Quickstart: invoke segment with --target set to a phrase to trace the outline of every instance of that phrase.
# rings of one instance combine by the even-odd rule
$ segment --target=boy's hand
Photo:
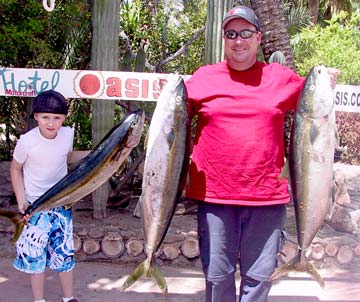
[[[18,211],[22,214],[24,214],[26,209],[27,209],[28,205],[28,203],[26,202],[18,202]],[[27,225],[29,218],[30,220],[30,216],[28,213],[27,215],[23,215],[23,217],[26,222]]]
[[[22,214],[24,214],[26,209],[27,209],[28,205],[29,205],[27,201],[19,201],[18,199],[18,211]]]
[[[31,215],[27,214],[23,216],[23,218],[25,221],[26,225],[27,225],[30,218],[30,216]]]

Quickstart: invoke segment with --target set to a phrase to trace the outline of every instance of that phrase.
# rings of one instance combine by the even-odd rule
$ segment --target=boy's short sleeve
[[[26,149],[27,151],[27,149],[24,142],[24,138],[23,140],[21,136],[20,137],[18,140],[14,149],[13,155],[13,159],[15,159],[18,163],[22,164],[25,162],[27,155]]]

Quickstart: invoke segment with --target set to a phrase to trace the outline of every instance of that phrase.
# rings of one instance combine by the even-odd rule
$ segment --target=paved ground
[[[108,263],[78,262],[75,271],[75,285],[76,297],[82,302],[156,302],[165,301],[164,297],[152,280],[145,279],[135,284],[125,292],[121,292],[119,289],[125,279],[134,267]],[[269,302],[341,302],[360,301],[360,269],[352,273],[338,270],[320,270],[327,287],[323,290],[305,274],[298,274],[287,277],[275,282],[270,294]],[[161,270],[167,281],[169,289],[169,302],[185,302],[204,301],[204,282],[202,272],[197,268],[182,268],[163,266]],[[31,302],[31,291],[28,277],[12,268],[12,258],[4,257],[0,259],[0,302]],[[46,281],[46,294],[49,302],[60,302],[61,293],[56,275],[49,270]]]

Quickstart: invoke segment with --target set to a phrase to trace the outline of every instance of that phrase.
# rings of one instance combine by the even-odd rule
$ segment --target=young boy
[[[73,151],[73,139],[74,133],[73,128],[62,126],[68,112],[67,102],[63,95],[53,90],[41,92],[34,100],[32,115],[39,125],[21,136],[15,147],[10,171],[12,184],[16,197],[19,211],[23,214],[27,207],[67,174],[67,162],[72,163],[86,156],[90,151]],[[31,216],[22,233],[17,243],[17,256],[13,264],[15,268],[30,275],[32,290],[35,302],[46,302],[44,296],[45,268],[47,267],[58,272],[63,294],[63,302],[79,302],[73,298],[73,269],[75,264],[73,242],[73,234],[72,211],[60,207],[48,211],[38,212]]]

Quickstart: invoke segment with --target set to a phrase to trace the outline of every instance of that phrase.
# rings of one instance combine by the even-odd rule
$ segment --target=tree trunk
[[[350,263],[353,259],[354,258],[354,254],[351,248],[347,245],[342,245],[344,246],[341,246],[337,254],[337,261],[341,264],[346,264]]]
[[[325,255],[325,250],[322,244],[318,243],[312,245],[311,255],[312,259],[318,261],[323,259]]]
[[[276,51],[280,51],[286,56],[286,66],[287,66],[295,71],[296,69],[290,44],[290,39],[287,30],[287,22],[284,13],[283,1],[279,0],[251,0],[251,5],[259,19],[260,23],[260,29],[262,33],[262,41],[261,46],[265,61],[268,61],[272,53]]]
[[[319,0],[309,0],[310,16],[311,14],[310,18],[311,22],[315,25],[317,23],[319,10]]]
[[[118,71],[119,49],[119,21],[120,0],[94,0],[92,14],[93,12],[92,21],[93,31],[91,65],[91,70],[101,70]],[[94,100],[92,103],[93,108],[92,125],[92,138],[94,146],[101,140],[114,125],[114,101],[108,100]],[[109,195],[108,184],[106,183],[91,194],[94,206],[94,218],[102,218],[106,217],[106,205]]]
[[[144,244],[142,240],[135,238],[130,238],[126,243],[125,245],[128,255],[133,256],[135,257],[140,255],[143,251],[144,249]]]
[[[97,240],[93,239],[85,239],[83,243],[83,249],[86,255],[92,255],[98,253],[100,250],[100,244]]]
[[[74,246],[74,252],[76,253],[80,251],[82,247],[82,241],[80,237],[75,233],[73,234]]]
[[[192,236],[189,236],[182,242],[181,247],[182,254],[186,257],[191,259],[196,257],[200,254],[199,245],[198,239]]]
[[[124,245],[122,237],[119,233],[113,232],[108,232],[104,237],[101,242],[101,249],[104,254],[108,257],[111,258],[115,258],[120,257],[123,253],[125,249],[125,245]]]
[[[171,260],[171,261],[176,259],[180,254],[181,253],[179,248],[179,244],[174,243],[170,243],[166,244],[166,242],[162,247],[162,251],[165,258],[165,260]]]
[[[339,249],[339,247],[334,243],[328,243],[325,247],[325,252],[328,256],[333,257],[336,255]]]

